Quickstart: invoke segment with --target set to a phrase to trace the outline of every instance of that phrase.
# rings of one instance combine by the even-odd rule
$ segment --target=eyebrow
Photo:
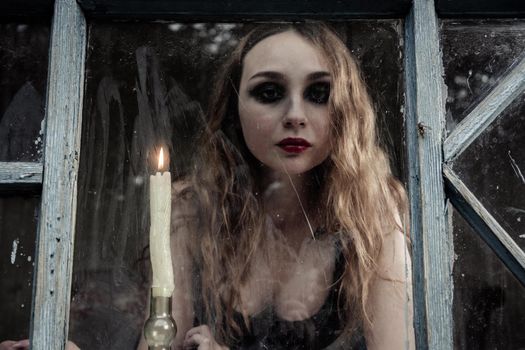
[[[266,78],[278,80],[285,80],[285,75],[281,73],[273,71],[262,71],[253,75],[249,80],[250,80],[261,77]],[[316,80],[321,78],[330,77],[330,73],[325,71],[316,71],[318,72],[313,72],[307,75],[307,80],[310,81]]]

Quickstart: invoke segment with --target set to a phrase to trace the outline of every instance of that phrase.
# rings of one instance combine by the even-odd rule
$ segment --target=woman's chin
[[[265,164],[267,168],[271,169],[273,173],[280,174],[287,176],[298,176],[307,174],[313,169],[321,163],[314,162],[305,162],[299,159],[281,159],[278,164]]]

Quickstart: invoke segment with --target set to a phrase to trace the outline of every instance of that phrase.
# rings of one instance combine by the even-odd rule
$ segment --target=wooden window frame
[[[11,19],[35,16],[49,16],[54,7],[52,25],[46,102],[44,158],[42,163],[0,162],[0,189],[42,185],[41,211],[37,235],[37,253],[30,334],[33,350],[64,349],[68,333],[77,193],[87,31],[86,18],[201,20],[290,19],[313,18],[347,19],[360,18],[405,18],[405,32],[406,130],[408,177],[411,217],[410,222],[413,247],[414,321],[417,349],[453,350],[453,325],[452,310],[453,290],[452,271],[454,250],[448,219],[448,199],[452,202],[519,280],[525,285],[525,255],[455,175],[448,164],[517,96],[525,89],[525,61],[521,62],[467,118],[445,139],[445,89],[439,38],[438,16],[504,16],[510,14],[525,15],[524,2],[512,0],[496,2],[482,1],[486,6],[479,12],[479,2],[457,6],[446,0],[415,0],[377,1],[369,5],[359,2],[344,2],[333,0],[300,3],[272,1],[226,1],[224,7],[217,1],[191,1],[143,0],[130,3],[123,0],[38,0],[41,6],[35,6],[34,0],[9,0],[0,6]],[[480,123],[483,127],[473,128]]]

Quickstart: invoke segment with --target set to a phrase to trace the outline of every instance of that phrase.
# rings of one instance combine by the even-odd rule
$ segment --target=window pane
[[[523,288],[477,235],[458,215],[454,213],[454,247],[457,258],[454,264],[454,290],[455,344],[458,349],[472,348],[489,349],[517,349],[525,346],[524,338],[513,331],[513,325],[522,323],[525,316],[523,306]],[[442,40],[446,83],[448,88],[447,111],[447,128],[449,132],[497,85],[499,79],[520,60],[525,48],[525,22],[518,20],[463,21],[447,20],[442,22]],[[521,248],[525,247],[523,225],[525,203],[522,195],[525,180],[521,172],[525,164],[522,154],[525,146],[525,134],[521,126],[524,122],[525,95],[521,94],[501,114],[453,163],[453,170],[510,235]]]
[[[521,248],[525,250],[525,196],[520,195],[525,187],[525,156],[523,152],[525,148],[525,128],[520,126],[525,125],[525,94],[522,94],[508,107],[502,113],[458,158],[454,163],[453,167],[463,181]]]
[[[49,24],[0,24],[0,161],[40,161],[42,154],[42,123],[44,116],[44,101],[47,77],[49,41]]]
[[[486,20],[482,21],[466,20],[443,20],[441,34],[445,75],[445,81],[448,90],[447,105],[447,131],[450,132],[492,89],[501,77],[525,50],[525,21],[513,19],[514,20]]]
[[[183,190],[186,182],[200,182],[191,176],[207,167],[201,158],[205,118],[210,96],[214,92],[212,84],[220,63],[228,57],[253,24],[190,24],[102,23],[90,24],[84,110],[79,192],[70,328],[70,339],[83,348],[131,349],[135,346],[139,338],[146,313],[147,295],[150,283],[149,258],[149,175],[155,172],[158,147],[162,144],[168,149],[174,194],[181,197],[174,205],[172,240],[182,240],[184,229],[179,228],[187,210],[198,210],[198,220],[204,221],[211,216],[203,212],[204,208],[183,204],[193,196]],[[378,124],[382,143],[386,145],[396,174],[403,176],[403,100],[401,24],[398,20],[334,23],[362,66],[364,76],[379,114]],[[246,92],[258,100],[278,98],[289,91],[308,103],[308,108],[325,110],[326,85],[323,80],[306,85],[302,75],[297,88],[285,78]],[[192,277],[193,300],[199,299],[199,286],[202,266],[195,264]],[[204,318],[204,304],[190,300],[196,321]],[[312,233],[326,238],[328,249],[334,244],[316,223],[320,218],[313,218]],[[323,260],[324,271],[331,284],[335,261]],[[224,133],[235,132],[238,122],[226,124]],[[309,224],[302,213],[298,213],[301,225],[308,230]],[[230,168],[235,173],[247,174],[246,168],[238,166]],[[273,233],[275,223],[284,212],[268,221]],[[327,345],[338,336],[331,334],[322,344]],[[324,212],[324,208],[313,203],[316,212]],[[175,270],[183,268],[184,263],[177,260]],[[261,194],[255,191],[247,196],[253,199]],[[288,153],[302,152],[298,145]],[[358,335],[352,341],[363,342]],[[195,235],[206,230],[194,229]],[[197,238],[193,241],[202,242],[205,238]],[[264,127],[262,123],[250,130]],[[263,180],[245,178],[254,182]],[[173,259],[182,259],[182,253]],[[265,318],[270,311],[261,313]]]
[[[28,339],[32,298],[32,288],[34,265],[36,232],[39,213],[40,197],[29,195],[0,195],[0,313],[2,317],[0,321],[0,342],[9,339]]]
[[[455,210],[453,220],[454,247],[456,258],[454,265],[454,301],[455,349],[521,349],[525,347],[525,333],[517,331],[516,326],[525,323],[525,289],[506,268],[498,258]]]

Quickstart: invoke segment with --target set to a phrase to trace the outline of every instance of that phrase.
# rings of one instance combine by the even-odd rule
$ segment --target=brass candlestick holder
[[[175,322],[171,315],[172,307],[172,297],[153,296],[153,293],[150,298],[150,316],[144,326],[144,336],[149,350],[170,350],[172,341],[175,337],[177,330]]]

